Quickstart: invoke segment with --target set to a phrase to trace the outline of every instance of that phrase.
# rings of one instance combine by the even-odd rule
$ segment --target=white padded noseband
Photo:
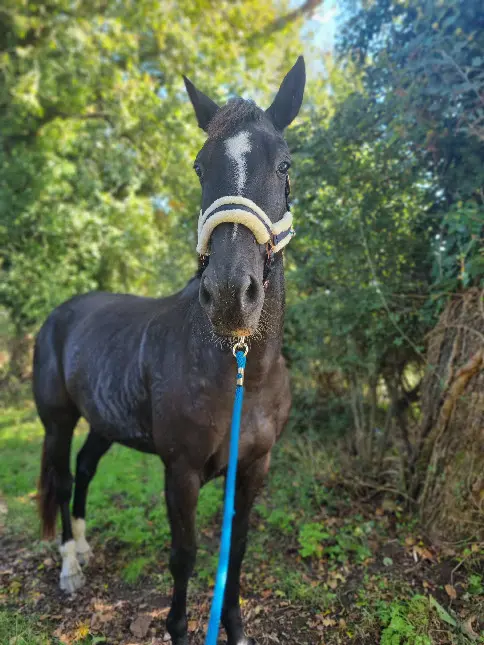
[[[224,196],[214,201],[204,212],[200,211],[198,226],[198,237],[197,252],[203,256],[209,255],[210,251],[209,244],[213,230],[220,224],[225,223],[241,224],[251,230],[259,244],[269,244],[273,253],[280,251],[293,238],[294,230],[292,225],[293,219],[290,211],[286,211],[283,217],[278,222],[273,223],[261,208],[250,199],[240,196]]]

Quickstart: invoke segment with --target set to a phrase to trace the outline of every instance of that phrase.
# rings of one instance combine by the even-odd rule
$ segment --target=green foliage
[[[306,523],[301,525],[298,539],[300,547],[299,552],[302,557],[325,557],[328,561],[330,568],[336,568],[347,563],[351,560],[360,564],[372,555],[368,545],[367,536],[373,528],[372,523],[363,523],[361,525],[352,523],[338,527],[337,531],[327,531],[322,523]]]
[[[381,636],[380,645],[432,645],[432,639],[427,635],[429,624],[429,612],[430,608],[428,599],[422,596],[416,595],[408,603],[394,602],[389,605],[382,605],[378,613],[380,619],[384,628]]]
[[[420,361],[423,351],[422,337],[434,320],[434,312],[421,307],[423,297],[428,292],[431,267],[432,228],[425,219],[432,202],[429,184],[422,169],[399,143],[380,137],[378,124],[369,112],[369,100],[365,93],[356,94],[344,80],[348,73],[359,78],[355,70],[332,72],[331,83],[340,86],[340,92],[325,97],[327,107],[323,123],[307,117],[290,137],[296,149],[295,182],[297,193],[297,236],[288,252],[290,259],[289,305],[286,328],[286,351],[290,360],[296,397],[297,425],[302,430],[316,427],[329,417],[334,425],[334,434],[341,434],[351,423],[367,427],[365,432],[373,432],[384,424],[384,410],[359,411],[372,419],[356,419],[353,399],[367,399],[385,374],[398,396],[403,395],[402,374],[410,361]]]
[[[434,245],[435,262],[433,268],[433,277],[435,288],[450,291],[456,290],[461,286],[466,288],[475,283],[480,281],[484,273],[484,246],[481,239],[484,216],[484,209],[472,200],[465,203],[459,201],[443,214],[441,232],[436,237]]]
[[[301,526],[299,534],[300,553],[302,557],[321,556],[323,551],[323,548],[322,544],[323,540],[330,537],[329,533],[327,533],[319,523],[306,523]]]
[[[289,135],[296,154],[293,175],[296,198],[297,236],[287,251],[290,278],[285,346],[291,369],[295,404],[293,422],[300,432],[330,434],[332,440],[344,434],[357,478],[389,483],[409,498],[412,463],[421,446],[413,430],[419,424],[418,387],[426,366],[425,350],[427,335],[436,322],[450,294],[474,286],[484,286],[484,173],[484,105],[482,4],[477,0],[464,3],[379,0],[357,3],[349,0],[339,41],[337,61],[326,61],[328,76],[312,89],[304,119]]]
[[[470,574],[468,582],[468,590],[470,594],[478,596],[479,595],[484,595],[484,577],[478,574]]]
[[[439,222],[441,252],[436,253],[433,279],[436,288],[445,291],[461,286],[480,285],[484,275],[482,260],[482,223],[484,216],[484,197],[481,190],[484,180],[484,105],[482,99],[484,88],[484,31],[482,27],[482,6],[478,0],[461,3],[445,0],[438,2],[390,2],[380,0],[356,12],[345,25],[340,41],[340,51],[358,62],[365,71],[366,85],[374,113],[381,120],[381,137],[402,142],[420,165],[428,171],[434,190],[433,220]]]
[[[284,534],[287,535],[291,534],[293,529],[294,515],[293,513],[288,513],[281,509],[274,509],[268,514],[266,518],[269,525],[276,528]]]
[[[147,572],[148,566],[154,562],[151,559],[146,557],[140,556],[141,557],[136,557],[129,561],[122,570],[121,574],[124,580],[128,583],[133,583],[137,581],[140,577],[142,575]],[[133,539],[129,538],[132,543]]]

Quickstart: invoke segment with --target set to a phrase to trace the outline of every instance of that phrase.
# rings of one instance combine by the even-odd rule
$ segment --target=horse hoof
[[[83,585],[85,580],[76,553],[76,549],[74,540],[70,540],[60,547],[60,551],[62,558],[62,568],[60,576],[60,589],[68,593],[73,593]]]
[[[176,640],[172,639],[172,645],[188,645],[188,636],[184,636]]]
[[[79,571],[65,576],[61,574],[60,579],[60,589],[64,591],[69,594],[72,594],[83,586],[85,582],[85,578],[82,572],[79,567]]]
[[[76,543],[76,552],[78,561],[80,565],[87,565],[89,562],[93,554],[93,551],[85,539],[83,544]]]

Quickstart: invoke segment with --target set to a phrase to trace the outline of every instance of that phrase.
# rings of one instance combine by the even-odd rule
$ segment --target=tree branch
[[[289,24],[302,17],[310,17],[314,12],[318,6],[322,4],[325,0],[306,0],[302,5],[273,21],[260,31],[253,34],[248,38],[249,43],[253,44],[258,41],[268,38],[277,32],[285,28]]]

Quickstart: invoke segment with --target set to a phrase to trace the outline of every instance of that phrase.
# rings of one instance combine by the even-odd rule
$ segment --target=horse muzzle
[[[201,279],[199,295],[200,303],[208,316],[216,333],[222,336],[237,337],[253,335],[258,326],[264,300],[264,290],[261,281],[254,275],[241,269],[227,272],[227,267],[222,267],[215,261],[209,264]],[[223,280],[218,276],[224,275]]]

